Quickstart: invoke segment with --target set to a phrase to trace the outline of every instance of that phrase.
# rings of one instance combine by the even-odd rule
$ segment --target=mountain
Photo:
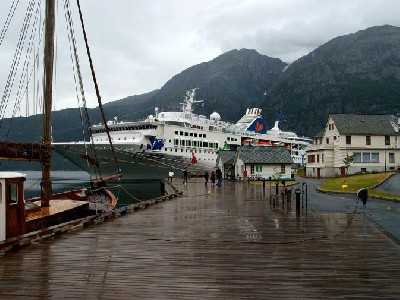
[[[239,119],[248,107],[258,105],[263,99],[264,92],[272,87],[280,77],[283,69],[288,65],[279,59],[259,54],[254,50],[242,49],[227,52],[210,61],[193,66],[174,76],[160,89],[147,94],[145,99],[135,96],[106,104],[105,108],[108,115],[113,116],[118,115],[120,120],[134,120],[143,118],[150,114],[154,114],[154,108],[158,107],[162,110],[179,110],[186,91],[194,87],[198,88],[197,100],[204,99],[204,106],[194,108],[196,113],[208,115],[217,110],[225,119],[235,121]]]
[[[373,27],[351,34],[335,38],[290,65],[285,71],[280,79],[268,92],[262,107],[268,107],[270,112],[282,111],[282,119],[288,120],[291,128],[299,133],[312,136],[322,129],[329,113],[360,113],[393,114],[400,112],[400,27],[386,26]],[[267,118],[272,117],[272,113],[266,114]]]
[[[153,113],[156,106],[163,110],[172,110],[181,108],[179,104],[185,95],[185,91],[193,87],[199,87],[198,99],[204,99],[204,106],[195,108],[195,113],[210,115],[214,110],[219,112],[224,120],[237,121],[248,107],[261,107],[268,126],[272,127],[277,114],[281,115],[281,129],[294,131],[301,135],[312,136],[322,129],[329,113],[361,113],[394,114],[400,112],[400,27],[385,25],[373,27],[350,34],[334,38],[300,59],[289,65],[276,58],[271,58],[248,49],[234,50],[225,53],[210,61],[193,66],[172,77],[160,90],[155,91],[147,100],[145,105],[138,101],[130,101],[131,111],[130,119],[137,119]],[[110,109],[114,107],[114,102],[109,104]]]
[[[204,99],[204,105],[195,106],[195,113],[208,115],[217,110],[224,120],[237,121],[249,107],[261,107],[268,126],[272,128],[277,112],[281,115],[281,129],[292,131],[302,135],[312,136],[323,128],[329,113],[363,113],[396,114],[400,111],[400,28],[387,25],[373,27],[351,34],[335,38],[289,65],[277,58],[272,58],[248,49],[234,50],[225,53],[210,61],[193,66],[174,76],[161,89],[104,104],[104,109],[108,120],[116,116],[121,120],[137,120],[154,113],[154,108],[158,107],[162,110],[171,110],[180,109],[180,104],[188,88],[199,87],[197,100]],[[53,137],[56,142],[78,140],[82,140],[82,133],[79,109],[66,109],[53,113]],[[27,118],[14,118],[12,122],[12,130],[6,139],[9,119],[1,120],[0,134],[3,140],[22,141],[36,141],[41,139],[41,119],[38,115]],[[88,110],[93,124],[102,122],[97,108]],[[65,161],[58,164],[64,169]]]
[[[248,107],[257,106],[262,101],[264,92],[272,87],[280,77],[282,70],[288,65],[279,59],[261,55],[254,50],[242,49],[227,52],[208,62],[202,63],[189,68],[175,76],[164,85],[156,95],[153,102],[163,109],[180,109],[180,104],[187,90],[194,87],[199,87],[197,99],[205,99],[204,106],[197,109],[198,112],[207,115],[211,114],[214,111],[218,111],[225,120],[237,121],[243,114]]]

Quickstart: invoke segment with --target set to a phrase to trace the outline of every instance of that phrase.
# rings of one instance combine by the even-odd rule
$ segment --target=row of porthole
[[[99,141],[103,141],[103,139],[97,139],[94,141],[98,142]],[[125,136],[123,140],[127,140],[127,136],[126,138]],[[107,139],[106,137],[104,141],[108,141],[108,137]],[[112,142],[113,141],[116,139],[112,138]],[[133,137],[133,140],[135,140],[135,137]],[[118,138],[118,140],[121,140],[121,138]]]
[[[168,151],[168,149],[169,149],[171,153],[173,150],[173,148],[169,148],[166,147],[165,146],[164,151]],[[208,152],[206,151],[208,150],[200,150],[199,149],[199,153],[202,153],[202,152],[203,151],[203,153],[206,153]],[[213,151],[209,151],[208,153],[214,154],[216,153]],[[174,148],[176,153],[177,151],[178,153],[178,148]],[[189,152],[187,148],[185,151],[187,153]],[[195,153],[197,153],[197,150],[192,151]],[[184,149],[181,149],[181,152],[184,152]],[[191,150],[190,152],[192,152]]]
[[[212,158],[207,158],[209,159],[202,159],[205,160],[216,160]],[[169,149],[171,153],[173,149],[171,148],[169,148]],[[168,148],[164,148],[165,151],[168,151]],[[178,152],[178,149],[175,149],[175,152]],[[197,150],[195,150],[194,153],[197,153]],[[186,148],[186,153],[188,153],[188,151]],[[213,154],[215,154],[215,152],[210,152]],[[181,149],[181,152],[183,152],[183,149]],[[201,158],[198,159],[201,160]],[[199,153],[201,153],[200,151]]]

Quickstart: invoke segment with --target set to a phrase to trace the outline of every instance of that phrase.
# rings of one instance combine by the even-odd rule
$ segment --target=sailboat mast
[[[44,152],[42,163],[42,173],[41,202],[41,206],[49,206],[49,203],[52,191],[51,184],[50,168],[51,152],[51,118],[53,74],[54,50],[55,12],[55,0],[46,0],[46,16],[45,37],[44,60],[44,101],[43,124],[43,139],[42,143]]]

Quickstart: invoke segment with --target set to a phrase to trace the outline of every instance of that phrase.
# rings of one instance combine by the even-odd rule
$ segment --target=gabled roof
[[[273,146],[242,146],[237,149],[238,153],[238,157],[245,163],[273,164],[293,164],[293,159],[291,158],[289,150],[283,147]]]
[[[337,129],[341,135],[394,135],[398,134],[393,127],[392,122],[397,123],[397,119],[395,116],[387,115],[365,115],[343,114],[331,114],[330,116],[333,120]]]
[[[322,129],[313,137],[316,138],[322,138],[324,136],[325,132],[325,128],[323,129]]]
[[[233,162],[235,155],[235,151],[233,150],[226,150],[222,151],[219,151],[218,156],[219,154],[219,159],[221,160],[222,164],[233,164]]]

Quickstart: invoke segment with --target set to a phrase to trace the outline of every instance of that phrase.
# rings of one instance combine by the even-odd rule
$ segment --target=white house
[[[242,146],[237,148],[234,159],[235,173],[237,177],[256,177],[267,178],[272,177],[291,178],[291,165],[293,164],[293,160],[290,155],[290,152],[285,147],[271,146]]]
[[[345,176],[346,170],[344,163],[344,158],[348,155],[354,155],[354,160],[348,169],[346,174],[353,174],[367,172],[375,172],[394,171],[400,169],[400,137],[399,132],[400,118],[390,115],[365,115],[343,114],[331,114],[323,131],[314,138],[313,145],[306,148],[307,162],[306,174],[310,177],[324,177]]]

